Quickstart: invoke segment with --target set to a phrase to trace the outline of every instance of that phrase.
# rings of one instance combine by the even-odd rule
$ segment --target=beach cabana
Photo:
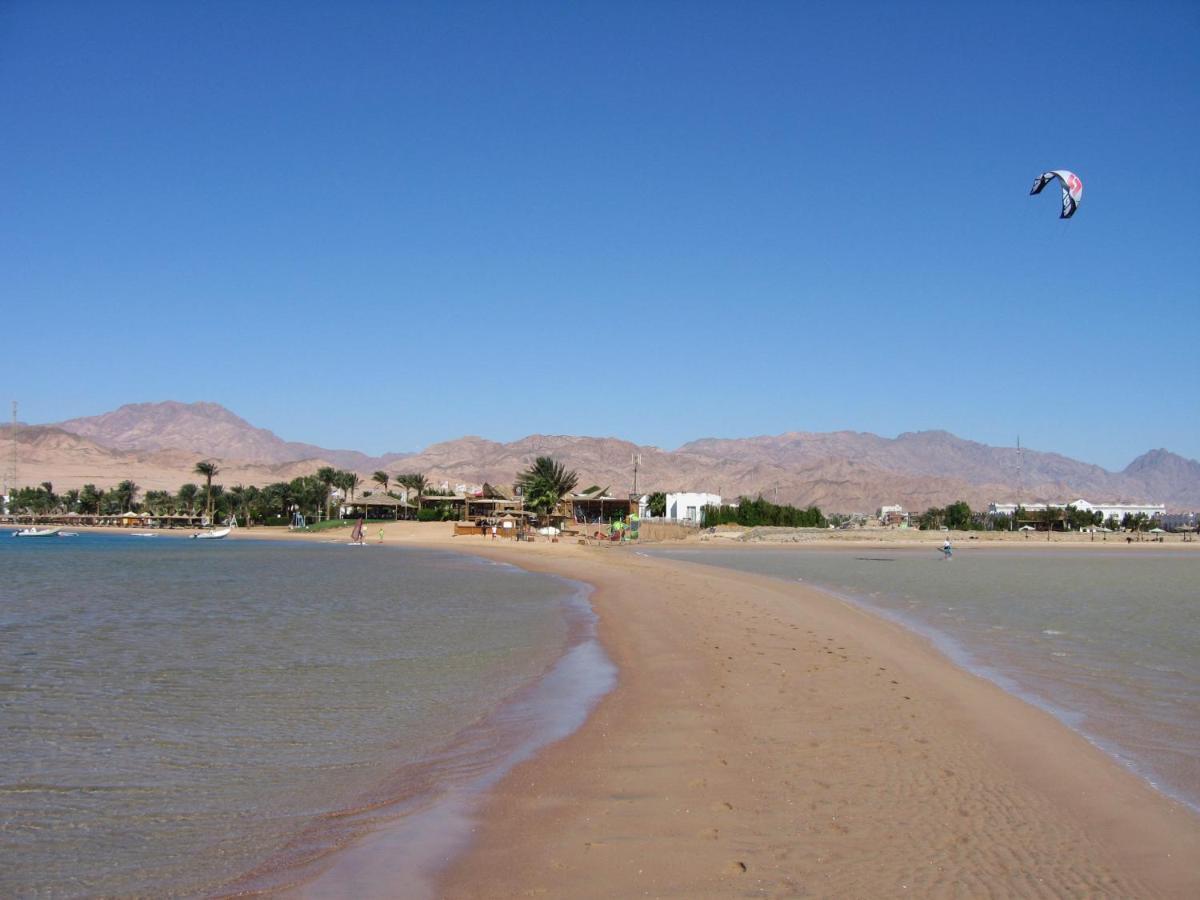
[[[637,498],[612,496],[605,488],[571,494],[564,501],[567,517],[577,523],[608,523],[618,519],[627,519],[632,513],[637,511]]]
[[[378,493],[372,493],[355,499],[342,505],[343,512],[353,511],[367,519],[383,519],[387,518],[400,519],[402,512],[409,508],[407,501],[396,498],[386,494]]]
[[[423,509],[435,507],[449,508],[452,514],[452,518],[462,521],[467,519],[466,510],[467,503],[470,498],[462,494],[445,495],[433,494],[424,494],[419,498]]]
[[[464,517],[469,520],[480,518],[488,518],[519,511],[521,505],[519,501],[509,499],[474,497],[469,497],[465,499],[464,510]]]

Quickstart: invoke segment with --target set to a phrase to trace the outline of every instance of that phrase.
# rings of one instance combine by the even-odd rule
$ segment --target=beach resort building
[[[408,516],[410,505],[407,501],[382,492],[366,492],[353,500],[340,503],[339,514],[342,518],[361,517],[368,519],[398,519]]]
[[[609,489],[598,489],[574,493],[565,498],[563,504],[566,515],[577,524],[605,523],[620,519],[627,520],[633,512],[638,512],[638,502],[627,495],[623,497],[611,494]]]
[[[877,517],[881,525],[892,527],[906,527],[909,521],[910,515],[902,506],[898,505],[884,505],[879,508],[877,512]]]

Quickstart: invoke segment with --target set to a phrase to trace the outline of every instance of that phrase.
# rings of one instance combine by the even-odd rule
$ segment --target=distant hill
[[[815,504],[828,511],[870,511],[887,502],[918,511],[964,498],[975,509],[995,500],[1087,499],[1163,502],[1171,509],[1200,510],[1200,463],[1160,449],[1143,454],[1119,473],[1053,453],[990,446],[938,431],[906,433],[892,439],[861,432],[797,433],[734,439],[698,439],[672,451],[609,437],[533,435],[505,444],[474,435],[432,445],[417,453],[372,457],[354,450],[336,450],[281,439],[266,429],[257,428],[216,403],[135,403],[102,415],[21,429],[22,484],[48,480],[65,489],[90,480],[102,485],[129,477],[146,487],[171,489],[196,478],[190,471],[199,459],[216,458],[221,464],[220,482],[262,484],[310,473],[325,464],[355,470],[367,477],[378,468],[393,473],[421,471],[433,482],[507,484],[538,455],[552,455],[579,472],[582,485],[599,484],[620,495],[633,489],[632,456],[639,455],[638,490],[710,490],[728,498],[760,494],[784,503]]]
[[[52,426],[21,426],[17,431],[18,485],[35,485],[49,480],[58,491],[81,487],[89,482],[107,488],[127,479],[133,480],[144,490],[177,490],[182,483],[202,481],[191,470],[203,456],[192,451],[176,449],[160,450],[123,450],[104,447],[93,441]],[[321,459],[277,463],[222,460],[218,482],[226,484],[264,484],[289,480],[331,463]],[[0,442],[7,464],[11,451],[11,425],[0,428]]]
[[[78,418],[56,423],[55,427],[90,439],[102,446],[119,450],[155,450],[178,449],[205,457],[242,460],[272,464],[322,458],[341,468],[360,470],[375,464],[377,460],[358,451],[329,449],[303,443],[285,441],[266,429],[255,427],[219,404],[208,402],[185,403],[167,402],[127,404],[114,411],[91,417]],[[400,454],[382,458],[389,462]]]

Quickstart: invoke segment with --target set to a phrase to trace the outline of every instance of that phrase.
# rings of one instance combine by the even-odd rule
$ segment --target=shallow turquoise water
[[[1200,811],[1200,554],[1142,551],[1063,552],[960,548],[949,563],[935,549],[818,551],[805,549],[748,547],[735,549],[651,550],[652,555],[733,568],[818,586],[895,619],[927,635],[954,660],[1052,712],[1168,794]]]
[[[579,611],[579,585],[472,558],[437,551],[229,540],[218,542],[85,535],[71,539],[0,539],[0,807],[0,895],[204,895],[248,873],[280,870],[346,838],[348,826],[329,814],[398,803],[434,789],[454,768],[436,765],[452,755],[477,778],[529,722],[480,740],[480,729],[504,702],[540,679],[567,650]],[[469,763],[455,740],[474,727]]]

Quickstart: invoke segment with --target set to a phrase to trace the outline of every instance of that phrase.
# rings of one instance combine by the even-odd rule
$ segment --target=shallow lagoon
[[[589,611],[579,585],[495,563],[440,551],[236,540],[215,542],[86,534],[76,538],[13,540],[0,535],[0,756],[6,761],[0,785],[5,824],[0,836],[0,895],[210,894],[253,872],[261,886],[373,823],[356,812],[426,807],[455,780],[476,780],[535,739],[539,713],[506,703],[529,693],[581,638]],[[579,717],[584,693],[604,687],[603,672],[559,701]]]

